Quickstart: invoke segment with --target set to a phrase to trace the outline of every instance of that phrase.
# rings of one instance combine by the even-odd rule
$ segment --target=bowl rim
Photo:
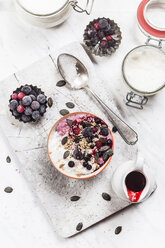
[[[50,155],[49,150],[49,139],[52,131],[57,124],[64,119],[66,119],[68,116],[78,114],[88,114],[98,118],[102,120],[102,119],[97,116],[97,115],[89,113],[90,112],[83,112],[79,111],[77,112],[73,112],[61,117],[61,118],[57,120],[53,126],[51,128],[48,135],[47,142],[47,152],[50,160],[52,164],[59,172],[65,176],[66,176],[73,179],[80,179],[80,180],[84,179],[88,179],[93,177],[97,175],[103,171],[107,166],[110,162],[112,158],[112,155],[106,162],[106,163],[97,170],[93,172],[92,173],[85,176],[79,177],[69,175],[61,171],[53,162]],[[108,125],[108,128],[110,132],[112,139],[112,148],[111,148],[114,153],[114,139],[112,133],[112,132],[109,127]]]

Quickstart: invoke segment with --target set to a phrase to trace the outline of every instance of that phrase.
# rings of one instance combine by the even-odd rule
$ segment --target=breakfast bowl
[[[75,112],[64,116],[57,121],[50,130],[47,141],[47,150],[49,158],[52,164],[59,172],[68,177],[76,179],[87,179],[95,176],[102,172],[110,162],[113,154],[114,148],[114,142],[111,130],[105,122],[100,118],[93,114],[85,112]]]

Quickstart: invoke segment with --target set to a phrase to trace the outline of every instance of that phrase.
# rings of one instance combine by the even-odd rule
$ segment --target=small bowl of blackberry
[[[10,97],[9,103],[9,107],[10,111],[15,118],[25,123],[35,122],[39,121],[46,111],[47,105],[47,98],[44,93],[41,89],[35,86],[26,84],[18,88],[14,91]]]
[[[94,54],[100,56],[108,56],[115,52],[116,50],[119,46],[122,38],[120,29],[118,25],[112,20],[104,17],[102,18],[95,19],[88,24],[84,32],[84,42],[87,48]]]

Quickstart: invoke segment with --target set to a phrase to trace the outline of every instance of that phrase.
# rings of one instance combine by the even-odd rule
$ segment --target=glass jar
[[[70,15],[73,9],[78,12],[81,13],[85,12],[88,16],[91,12],[93,6],[94,0],[87,0],[85,8],[83,8],[78,5],[78,1],[74,0],[70,1],[71,0],[15,0],[15,3],[16,9],[20,15],[21,16],[25,19],[32,24],[39,26],[39,27],[50,28],[58,25],[65,21]]]

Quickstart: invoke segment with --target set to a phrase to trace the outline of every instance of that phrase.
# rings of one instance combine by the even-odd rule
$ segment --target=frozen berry
[[[99,26],[97,22],[94,24],[94,28],[97,30],[99,30]]]
[[[18,117],[20,114],[16,111],[18,110],[13,110],[12,114],[16,117]]]
[[[91,46],[92,46],[92,44],[90,40],[88,40],[87,39],[86,44],[88,47]]]
[[[91,128],[87,127],[83,129],[82,133],[84,137],[92,137],[93,136],[93,132]]]
[[[91,44],[94,46],[98,43],[99,39],[98,37],[94,37],[92,38],[91,39]]]
[[[30,95],[35,95],[33,96],[37,97],[37,92],[36,91],[32,89],[30,93]]]
[[[109,24],[107,20],[105,18],[101,18],[98,23],[98,25],[101,29],[105,29]]]
[[[106,40],[102,40],[100,43],[100,47],[103,48],[107,48],[108,44]]]
[[[17,110],[18,113],[23,113],[24,109],[25,108],[21,105],[18,105]]]
[[[31,104],[31,108],[34,110],[38,110],[40,107],[40,103],[37,101],[33,101]]]
[[[96,29],[93,28],[93,29],[90,28],[87,32],[89,38],[94,37],[97,33]]]
[[[22,98],[26,95],[22,92],[21,91],[18,95],[18,99],[22,100]]]
[[[88,163],[89,162],[84,161],[86,162],[83,162],[83,167],[87,167]]]
[[[40,111],[34,111],[32,114],[32,118],[36,121],[40,120],[41,116],[39,112]]]
[[[21,120],[25,122],[30,122],[31,121],[31,117],[23,114],[21,117]]]
[[[18,98],[18,94],[17,93],[13,93],[11,98],[13,99],[11,100],[17,100]]]
[[[96,117],[95,120],[95,122],[96,124],[100,124],[101,122],[101,120],[100,119]]]
[[[109,32],[111,28],[110,24],[108,24],[104,29],[105,32]]]
[[[9,105],[10,109],[11,110],[15,110],[17,108],[18,104],[19,103],[15,100],[11,100]]]
[[[102,128],[101,129],[100,134],[104,136],[108,136],[109,132],[108,128],[104,128],[106,127]]]
[[[86,166],[87,170],[91,170],[92,168],[93,167],[89,164]]]
[[[74,161],[69,161],[68,164],[68,166],[72,168],[72,166],[73,168],[75,164]]]
[[[80,128],[74,128],[73,131],[74,134],[77,135],[80,133]]]
[[[76,148],[73,153],[73,157],[78,160],[82,160],[83,159],[83,155],[81,151],[79,151],[81,150]]]
[[[95,143],[97,148],[100,148],[102,146],[102,142],[100,141],[96,141]]]
[[[33,114],[31,113],[33,112],[31,108],[30,107],[26,107],[24,111],[24,114],[28,116]]]
[[[31,94],[29,96],[31,97],[32,101],[35,101],[36,100],[36,96]]]
[[[108,39],[108,46],[111,47],[115,46],[116,42],[112,37],[109,41]]]
[[[27,95],[31,93],[32,90],[30,86],[26,85],[24,86],[23,86],[21,90],[23,91],[21,92],[23,92]]]
[[[46,112],[46,108],[45,105],[41,105],[39,109],[40,114],[44,114]]]
[[[86,123],[85,122],[81,122],[82,127],[85,128],[86,127]]]
[[[106,36],[106,40],[111,40],[113,38],[110,36]]]
[[[97,129],[99,128],[95,127],[92,129],[93,133],[95,133],[99,130]]]
[[[102,31],[98,31],[97,36],[98,34],[98,36],[101,41],[104,37],[104,33]]]
[[[29,106],[32,102],[32,98],[29,96],[24,96],[22,99],[22,104],[25,106]]]
[[[45,95],[41,94],[40,93],[37,97],[37,101],[42,104],[44,104],[46,102],[46,98]]]

